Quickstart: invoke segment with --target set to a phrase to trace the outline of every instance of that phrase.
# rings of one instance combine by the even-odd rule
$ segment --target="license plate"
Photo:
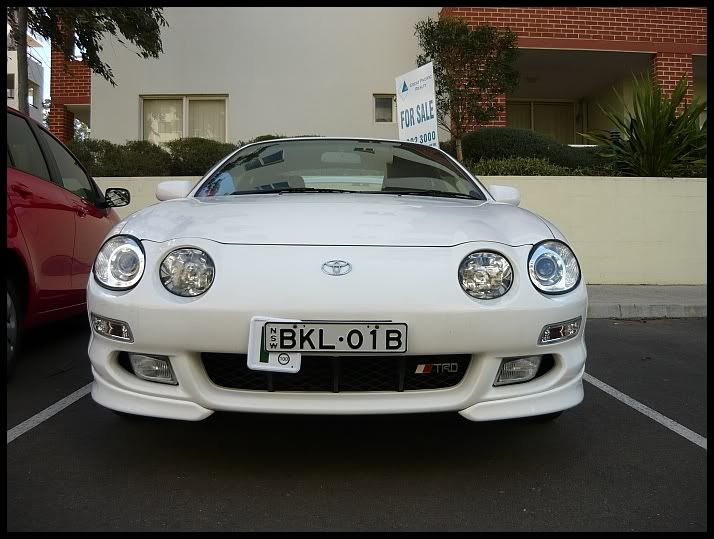
[[[263,337],[266,351],[271,352],[333,353],[403,353],[407,351],[407,325],[403,323],[356,323],[346,322],[342,323],[322,322],[269,322],[265,324]]]

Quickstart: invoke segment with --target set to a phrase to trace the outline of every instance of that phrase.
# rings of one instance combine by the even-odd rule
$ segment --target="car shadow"
[[[574,419],[565,415],[553,422],[540,424],[519,420],[484,422],[470,422],[454,412],[392,415],[304,415],[237,413],[216,413],[199,423],[149,418],[107,418],[115,431],[120,429],[122,438],[136,450],[133,460],[136,466],[147,466],[146,472],[168,452],[172,453],[172,466],[190,465],[191,475],[211,475],[220,471],[246,479],[252,476],[257,481],[314,478],[317,472],[322,477],[358,476],[366,469],[380,477],[394,475],[409,477],[411,472],[422,469],[426,473],[453,473],[464,467],[485,472],[492,466],[502,469],[513,465],[522,472],[527,469],[533,447],[546,448],[552,458],[570,460],[580,444],[572,428]],[[107,446],[109,454],[115,449]]]

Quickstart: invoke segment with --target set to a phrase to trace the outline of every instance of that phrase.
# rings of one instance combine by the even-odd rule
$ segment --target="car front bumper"
[[[197,298],[179,298],[165,290],[158,279],[158,266],[167,252],[187,244],[144,242],[147,256],[146,273],[135,289],[124,293],[105,290],[91,279],[87,290],[89,312],[128,323],[134,338],[132,343],[114,341],[93,332],[88,349],[94,377],[93,400],[111,409],[135,414],[199,421],[215,411],[316,414],[376,414],[457,411],[470,420],[491,420],[547,414],[577,405],[583,398],[582,378],[586,357],[584,336],[587,296],[583,281],[573,292],[560,296],[546,296],[535,290],[524,271],[530,246],[512,247],[485,242],[472,242],[449,248],[410,248],[283,246],[218,246],[214,242],[196,239],[189,244],[207,250],[216,264],[216,281],[207,293]],[[308,320],[390,320],[408,324],[408,355],[468,354],[471,359],[462,380],[452,387],[412,391],[318,392],[245,390],[220,387],[210,380],[201,358],[201,353],[247,353],[250,319],[255,316]],[[514,269],[514,283],[509,293],[495,300],[478,301],[462,292],[455,277],[459,262],[472,251],[495,248],[509,259]],[[140,379],[120,365],[120,352],[168,355],[179,385],[166,385]],[[495,387],[494,382],[503,358],[549,354],[553,359],[551,370],[529,382]],[[581,329],[576,337],[558,344],[538,345],[543,326],[582,317]],[[319,271],[322,262],[334,259],[348,259],[355,268],[353,275],[330,277]],[[419,269],[410,275],[399,270],[405,266]],[[251,267],[264,268],[258,274]]]

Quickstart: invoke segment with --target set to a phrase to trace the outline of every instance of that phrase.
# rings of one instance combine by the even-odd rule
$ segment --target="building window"
[[[28,80],[28,104],[32,106],[38,110],[41,105],[40,98],[40,89],[39,85],[33,82]]]
[[[394,123],[396,99],[396,94],[374,94],[374,121],[378,123]]]
[[[206,138],[222,142],[226,142],[226,96],[143,96],[142,101],[142,139],[159,144],[163,144],[179,138],[190,137],[197,137]]]
[[[15,95],[15,77],[14,73],[8,73],[7,76],[7,98],[10,99],[14,99]]]
[[[188,99],[188,132],[190,137],[198,137],[207,138],[223,142],[226,140],[226,115],[225,100],[205,99],[200,100],[196,99]]]
[[[534,131],[551,137],[564,144],[575,144],[575,104],[571,102],[515,101],[507,101],[506,121],[507,127],[530,129]]]

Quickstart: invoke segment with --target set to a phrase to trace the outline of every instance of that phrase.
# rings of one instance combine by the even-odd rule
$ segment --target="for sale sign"
[[[437,117],[433,68],[433,64],[429,63],[416,69],[396,78],[397,108],[397,118],[399,125],[399,140],[414,142],[438,148],[437,123]]]

